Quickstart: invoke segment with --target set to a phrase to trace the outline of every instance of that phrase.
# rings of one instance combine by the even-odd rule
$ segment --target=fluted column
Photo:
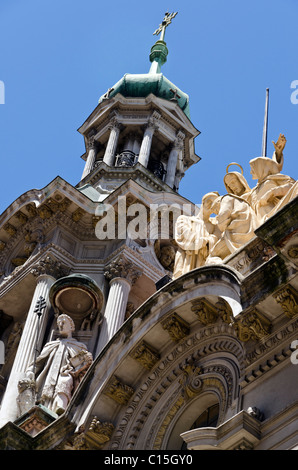
[[[177,165],[178,159],[179,154],[183,148],[183,141],[185,137],[183,133],[182,132],[178,132],[177,136],[172,148],[168,159],[167,168],[167,172],[165,180],[165,183],[169,185],[171,187],[173,187],[175,179]]]
[[[122,257],[120,257],[109,265],[105,273],[105,277],[110,281],[110,287],[102,324],[97,353],[99,353],[116,332],[120,328],[124,321],[129,293],[132,286],[143,272],[131,262]]]
[[[110,134],[103,160],[107,165],[112,166],[114,165],[114,163],[116,151],[121,126],[122,125],[118,122],[116,117],[113,117],[110,122],[109,128],[110,130]]]
[[[34,359],[36,344],[41,343],[47,324],[50,306],[49,299],[49,291],[56,278],[66,274],[65,270],[58,261],[54,260],[49,256],[42,260],[32,269],[31,273],[36,276],[37,282],[22,334],[15,358],[1,406],[0,417],[0,427],[9,421],[14,421],[19,415],[17,402],[19,381],[25,377],[25,373],[29,365]],[[35,311],[37,303],[41,298],[46,304],[40,319]],[[39,338],[36,337],[39,330]]]
[[[149,160],[152,141],[153,135],[155,130],[158,126],[158,122],[160,118],[160,114],[159,113],[155,111],[149,120],[148,124],[145,130],[139,154],[138,162],[142,164],[145,167],[149,166],[148,165]]]
[[[87,147],[88,153],[87,158],[84,169],[81,180],[82,179],[83,179],[93,170],[96,157],[96,155],[97,145],[94,137],[95,135],[95,131],[92,131],[88,137],[87,143]]]

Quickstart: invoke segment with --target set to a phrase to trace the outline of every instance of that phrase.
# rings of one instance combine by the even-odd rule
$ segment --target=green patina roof
[[[150,55],[151,67],[149,73],[145,74],[126,74],[109,90],[108,95],[109,98],[115,96],[119,93],[125,97],[145,97],[151,94],[170,101],[174,99],[188,118],[190,118],[189,105],[189,96],[181,90],[179,89],[160,72],[161,66],[166,62],[168,50],[164,41],[159,40],[152,46]],[[108,97],[106,93],[99,99],[99,103]]]

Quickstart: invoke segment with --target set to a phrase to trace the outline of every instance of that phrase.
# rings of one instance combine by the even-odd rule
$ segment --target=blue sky
[[[223,179],[228,163],[235,161],[242,165],[246,177],[252,188],[255,184],[250,175],[249,160],[261,154],[266,87],[270,89],[268,141],[268,157],[273,153],[272,140],[277,140],[279,133],[284,133],[287,139],[283,173],[297,179],[298,129],[298,104],[291,103],[291,82],[298,80],[297,57],[297,34],[298,2],[294,0],[192,0],[176,1],[152,0],[147,3],[133,0],[106,2],[99,0],[0,0],[0,32],[1,50],[0,79],[5,87],[5,104],[0,104],[1,213],[19,196],[30,189],[44,187],[58,175],[74,186],[80,180],[84,164],[80,157],[84,152],[84,142],[77,130],[96,106],[100,96],[126,73],[146,73],[150,67],[149,52],[157,37],[152,35],[167,10],[179,12],[165,36],[169,51],[168,60],[161,70],[165,76],[190,96],[191,121],[202,133],[196,138],[195,149],[202,160],[187,172],[180,187],[180,194],[199,204],[204,193],[215,190],[224,195]]]

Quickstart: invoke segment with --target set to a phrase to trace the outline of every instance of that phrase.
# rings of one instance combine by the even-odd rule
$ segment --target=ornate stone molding
[[[126,405],[134,393],[134,389],[129,386],[123,383],[115,376],[113,376],[113,377],[110,381],[104,393],[118,403],[122,405]]]
[[[192,398],[198,394],[199,394],[203,386],[202,377],[201,378],[202,372],[202,367],[198,366],[188,363],[183,366],[183,377],[178,381],[182,386],[182,394],[183,398]]]
[[[48,255],[44,258],[39,260],[31,269],[30,273],[37,277],[43,275],[49,275],[55,278],[63,277],[69,274],[70,268],[69,268],[61,263],[59,261]]]
[[[152,407],[152,403],[157,404],[160,399],[171,385],[178,382],[184,366],[179,364],[183,358],[191,357],[197,364],[211,352],[224,355],[228,354],[236,359],[240,378],[243,374],[244,368],[244,348],[236,337],[234,330],[229,324],[219,324],[201,329],[191,336],[175,345],[168,355],[162,358],[145,381],[140,384],[117,426],[117,431],[109,445],[109,449],[135,449],[137,439],[146,423]],[[230,371],[223,372],[224,365],[212,365],[204,364],[204,378],[208,379],[211,387],[211,378],[218,380],[223,376],[221,383],[225,382],[229,401],[234,395],[233,387],[238,386],[231,380]],[[171,396],[170,403],[165,406],[167,415],[173,403],[173,417],[185,402],[181,394],[181,385]],[[149,433],[145,448],[152,449],[152,442],[154,430],[152,427],[152,433]],[[165,415],[160,416],[156,424],[157,428]],[[127,433],[133,428],[135,432],[129,435],[129,443]]]
[[[281,289],[277,292],[273,294],[273,296],[277,303],[279,303],[281,306],[285,315],[290,319],[294,317],[298,312],[298,294],[294,287],[289,284],[285,287]]]
[[[222,321],[229,324],[233,322],[233,316],[232,311],[229,305],[225,301],[220,299],[214,306],[210,301],[203,297],[192,302],[191,310],[198,316],[198,320],[205,326],[210,325],[216,322],[219,317],[223,320]]]
[[[151,370],[156,363],[158,362],[160,357],[157,351],[149,345],[144,341],[142,341],[130,354],[130,356],[136,360],[144,367],[148,370]]]
[[[121,277],[127,279],[133,286],[137,280],[142,274],[142,270],[135,265],[129,260],[122,256],[120,256],[115,260],[110,263],[106,268],[106,270],[104,274],[106,278],[110,281],[117,277]]]
[[[257,341],[269,335],[271,328],[271,322],[263,315],[256,309],[248,312],[241,315],[241,319],[237,320],[233,325],[238,337],[241,341],[245,342],[249,340],[255,340]]]
[[[111,438],[114,428],[113,424],[109,422],[102,422],[94,415],[90,424],[89,428],[85,430],[84,426],[80,428],[78,432],[74,434],[70,441],[62,445],[63,450],[69,449],[74,450],[94,450],[101,449],[105,443],[107,443]]]
[[[182,339],[188,335],[189,331],[189,327],[188,323],[175,313],[174,314],[167,318],[162,322],[162,327],[166,330],[167,330],[172,340],[176,342],[180,341]]]

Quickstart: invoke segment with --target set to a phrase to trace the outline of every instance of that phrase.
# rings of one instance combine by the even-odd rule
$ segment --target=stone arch
[[[108,446],[109,449],[167,449],[168,445],[175,445],[175,438],[171,437],[175,426],[181,433],[189,429],[181,427],[184,419],[183,415],[192,403],[197,403],[200,396],[206,393],[220,404],[219,423],[224,421],[239,410],[239,383],[243,368],[244,359],[242,347],[235,335],[234,330],[228,325],[219,326],[198,331],[194,334],[187,337],[184,342],[177,344],[149,375],[145,376],[136,393],[127,407],[120,412],[118,421],[115,425],[116,430]],[[154,407],[154,413],[151,412]]]

